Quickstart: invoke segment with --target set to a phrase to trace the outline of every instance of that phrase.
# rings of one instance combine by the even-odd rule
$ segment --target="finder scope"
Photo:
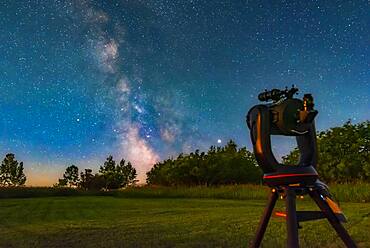
[[[267,101],[271,100],[275,102],[276,102],[284,98],[288,99],[292,98],[295,93],[298,92],[298,88],[294,87],[294,84],[290,90],[286,87],[285,90],[273,89],[269,91],[266,90],[258,95],[258,99],[261,101]]]

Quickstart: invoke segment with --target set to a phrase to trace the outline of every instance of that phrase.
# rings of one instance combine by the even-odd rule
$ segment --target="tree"
[[[108,156],[103,166],[101,166],[99,171],[103,176],[105,180],[106,185],[105,186],[106,189],[117,189],[135,183],[135,181],[137,174],[135,169],[129,161],[126,165],[126,162],[123,158],[117,166],[115,161],[114,161],[112,155]]]
[[[67,167],[65,173],[63,174],[63,178],[65,179],[67,183],[70,187],[75,186],[77,186],[79,181],[79,175],[78,171],[79,171],[78,167],[74,165],[72,165]]]
[[[136,181],[137,174],[136,170],[129,161],[126,165],[124,159],[122,159],[119,165],[117,165],[116,169],[117,173],[120,178],[120,181],[121,187],[124,187],[135,183]]]
[[[91,169],[85,169],[85,173],[83,172],[80,173],[80,181],[79,186],[84,189],[87,190],[91,188],[91,184],[93,180],[94,176]]]
[[[26,181],[26,177],[23,171],[24,170],[23,163],[23,162],[18,163],[18,162],[19,161],[15,160],[15,155],[11,153],[5,155],[5,157],[0,167],[0,185],[5,186],[19,186],[24,185]]]
[[[118,189],[120,185],[119,184],[119,178],[117,177],[116,170],[116,163],[114,160],[112,155],[109,155],[104,163],[104,165],[100,167],[99,174],[100,172],[103,176],[105,180],[105,188],[108,189]]]
[[[104,163],[104,165],[102,166],[100,166],[100,168],[99,172],[103,174],[109,173],[114,171],[115,170],[115,166],[116,164],[115,160],[114,160],[112,155],[109,155]]]
[[[67,186],[67,179],[66,181],[63,177],[62,179],[58,179],[58,182],[57,183],[52,186],[54,187],[63,187]]]
[[[104,176],[100,174],[95,174],[92,178],[88,189],[91,190],[100,190],[104,188],[106,184]]]

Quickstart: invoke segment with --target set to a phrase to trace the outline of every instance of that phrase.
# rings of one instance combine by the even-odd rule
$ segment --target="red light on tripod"
[[[275,216],[279,217],[283,217],[286,218],[287,214],[284,212],[275,212]]]

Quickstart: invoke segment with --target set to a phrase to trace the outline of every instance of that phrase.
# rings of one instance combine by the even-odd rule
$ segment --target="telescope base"
[[[279,213],[279,216],[286,218],[287,232],[287,248],[295,248],[299,247],[299,240],[298,229],[300,228],[299,223],[301,222],[326,218],[347,247],[352,248],[358,247],[357,246],[341,223],[345,221],[345,216],[341,213],[335,213],[333,209],[330,205],[329,199],[320,194],[320,188],[307,186],[303,187],[299,186],[284,186],[272,188],[269,197],[268,203],[260,220],[255,237],[250,246],[255,248],[260,247],[263,237],[267,228],[268,223],[271,216],[277,200],[281,193],[285,198],[286,213]],[[314,201],[320,209],[322,211],[296,211],[296,196],[297,194],[301,195],[308,194]]]

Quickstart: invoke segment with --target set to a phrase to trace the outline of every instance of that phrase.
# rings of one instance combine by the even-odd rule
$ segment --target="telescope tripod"
[[[256,235],[250,246],[256,248],[260,246],[270,218],[277,200],[280,194],[284,194],[285,196],[286,213],[280,213],[280,216],[286,217],[287,229],[287,248],[295,248],[299,246],[298,228],[302,228],[298,225],[301,222],[326,218],[347,247],[356,247],[356,245],[340,222],[346,220],[342,214],[335,213],[333,209],[330,205],[331,200],[323,196],[320,192],[320,188],[314,186],[310,187],[294,186],[289,185],[287,186],[272,187],[268,202],[258,227]],[[308,194],[314,201],[320,209],[322,211],[296,211],[296,195],[303,195]]]

